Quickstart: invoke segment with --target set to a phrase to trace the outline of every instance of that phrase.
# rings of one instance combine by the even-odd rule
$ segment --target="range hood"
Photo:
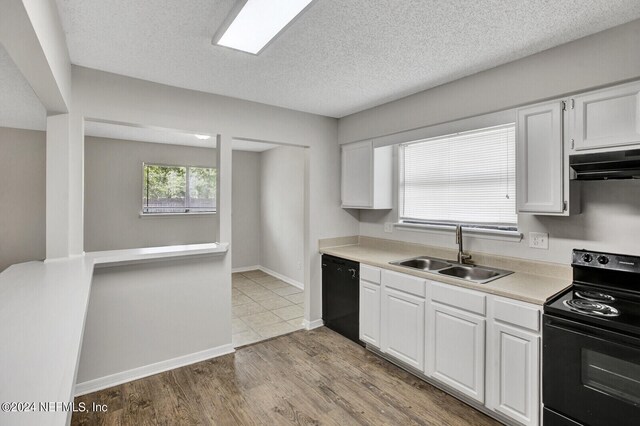
[[[595,180],[618,179],[640,179],[640,149],[623,151],[585,154],[572,155],[569,160],[570,167],[575,173],[573,180]]]

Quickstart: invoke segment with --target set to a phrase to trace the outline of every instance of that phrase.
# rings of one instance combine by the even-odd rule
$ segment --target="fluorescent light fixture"
[[[212,41],[219,45],[250,53],[257,54],[314,0],[279,0],[275,1],[259,0],[239,0],[236,6],[231,12]]]
[[[212,137],[208,135],[198,134],[194,134],[195,137],[200,140],[207,140],[211,138]]]

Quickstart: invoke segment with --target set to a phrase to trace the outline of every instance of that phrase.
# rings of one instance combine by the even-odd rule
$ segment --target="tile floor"
[[[304,310],[303,305],[303,293],[300,289],[282,281],[260,270],[232,274],[232,324],[233,342],[234,348],[291,332],[302,328]]]

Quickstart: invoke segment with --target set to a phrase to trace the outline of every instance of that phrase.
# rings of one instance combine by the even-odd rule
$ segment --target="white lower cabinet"
[[[436,379],[479,402],[484,403],[485,339],[485,319],[477,315],[435,302],[431,302],[428,309],[427,324],[428,329],[426,346],[427,362],[426,374]]]
[[[412,367],[422,371],[424,367],[424,345],[425,285],[425,280],[407,275],[389,271],[382,271],[381,340],[381,350],[385,353]]]
[[[361,265],[360,298],[360,339],[369,345],[377,348],[386,355],[424,373],[427,378],[443,384],[467,398],[483,405],[501,416],[519,424],[531,426],[540,424],[540,383],[541,307],[456,286],[423,279],[407,274]]]
[[[359,336],[360,340],[377,348],[380,348],[380,334],[381,320],[380,316],[381,306],[381,289],[379,284],[372,283],[361,279],[360,284],[360,317]]]
[[[494,323],[491,330],[492,360],[492,366],[487,369],[491,376],[492,387],[489,391],[492,395],[493,409],[525,425],[537,425],[539,413],[539,346],[540,336],[498,323]]]
[[[487,390],[487,407],[508,417],[523,425],[538,425],[540,421],[540,313],[539,307],[498,297],[494,297],[490,302],[492,315],[488,331]]]

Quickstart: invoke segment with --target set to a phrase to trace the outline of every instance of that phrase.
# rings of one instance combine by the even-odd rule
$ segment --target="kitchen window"
[[[151,164],[144,163],[143,168],[143,200],[142,215],[167,214],[183,214],[216,213],[216,168],[207,167]]]
[[[402,144],[399,151],[400,165],[399,211],[401,225],[464,225],[468,227],[507,231],[517,231],[515,164],[515,123],[513,123]]]

